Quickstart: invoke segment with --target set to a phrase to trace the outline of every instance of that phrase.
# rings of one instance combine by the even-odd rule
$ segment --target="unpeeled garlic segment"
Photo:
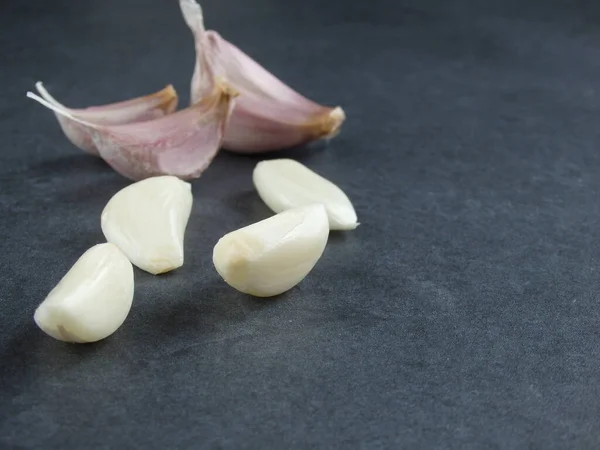
[[[216,269],[223,279],[231,286],[244,293],[259,297],[275,296],[289,290],[305,278],[321,257],[328,239],[329,231],[327,215],[323,205],[315,204],[289,210],[227,234],[218,241],[213,250],[213,262]]]
[[[124,322],[131,308],[134,291],[134,277],[132,265],[123,253],[114,244],[104,243],[93,246],[82,255],[35,311],[34,318],[37,325],[48,335],[58,340],[75,343],[95,342],[107,337],[116,331]]]
[[[154,176],[173,175],[183,179],[198,178],[208,167],[220,148],[226,125],[238,93],[220,79],[215,79],[211,91],[200,101],[185,109],[150,120],[139,122],[107,125],[97,120],[84,119],[59,104],[51,102],[31,92],[27,92],[27,96],[68,120],[68,123],[77,123],[92,141],[98,153],[115,171],[128,178],[136,181]]]
[[[337,186],[300,163],[290,159],[276,159],[259,162],[253,171],[253,182],[262,200],[276,213],[300,206],[315,203],[321,203],[326,207],[330,230],[348,230],[355,229],[358,225],[357,216],[352,204],[346,194]]]
[[[180,7],[186,23],[194,35],[196,54],[196,62],[191,83],[191,96],[192,104],[200,101],[213,90],[214,77],[223,77],[240,95],[236,101],[224,135],[222,148],[241,153],[255,153],[272,151],[294,146],[320,139],[331,139],[339,133],[346,116],[341,106],[331,107],[319,104],[305,97],[287,85],[236,46],[224,39],[215,30],[205,30],[202,9],[197,0],[180,0]]]
[[[44,87],[42,82],[37,82],[35,86],[42,98],[59,109],[66,111],[71,115],[81,120],[88,121],[98,125],[121,125],[151,120],[170,114],[175,111],[178,103],[178,96],[173,86],[169,85],[157,92],[142,97],[100,106],[94,106],[81,109],[68,108],[56,100]],[[99,156],[98,149],[93,141],[92,132],[88,127],[60,113],[55,113],[57,119],[67,138],[76,146],[88,153]]]
[[[107,241],[114,243],[124,252],[131,262],[139,268],[155,275],[173,270],[183,265],[184,259],[184,251],[183,244],[185,231],[191,211],[193,199],[190,184],[173,176],[160,176],[146,179],[132,184],[124,188],[112,197],[103,210],[101,217],[101,227]]]

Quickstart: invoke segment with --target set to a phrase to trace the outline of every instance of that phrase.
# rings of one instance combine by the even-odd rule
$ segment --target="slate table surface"
[[[99,220],[103,205],[129,181],[65,141],[52,114],[24,96],[38,79],[64,104],[81,107],[141,96],[173,82],[185,106],[194,58],[193,43],[175,1],[160,0],[6,1],[0,7],[0,222],[2,242],[0,264],[0,449],[591,449],[600,447],[600,4],[591,1],[379,0],[204,1],[206,22],[300,92],[324,104],[344,106],[348,117],[342,133],[327,145],[320,143],[276,154],[295,158],[340,185],[354,202],[361,224],[355,232],[333,232],[323,258],[303,283],[277,299],[259,300],[236,292],[220,279],[211,263],[212,248],[222,234],[270,215],[252,187],[251,172],[260,157],[242,157],[222,152],[201,178],[193,182],[194,205],[185,240],[186,265],[170,275],[155,277],[137,270],[134,305],[123,327],[102,343],[79,346],[63,344],[44,335],[31,320],[35,308],[86,248],[103,241]]]

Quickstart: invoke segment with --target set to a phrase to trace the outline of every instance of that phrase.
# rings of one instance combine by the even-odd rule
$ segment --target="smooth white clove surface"
[[[37,82],[35,86],[41,97],[49,103],[78,119],[99,125],[121,125],[155,119],[172,113],[176,109],[178,102],[178,96],[173,86],[169,85],[157,92],[142,97],[101,106],[94,106],[81,109],[68,108],[56,100],[45,88],[42,82]],[[99,156],[98,150],[92,139],[90,128],[63,114],[55,112],[56,117],[65,135],[74,145],[88,153]]]
[[[277,150],[298,145],[321,138],[330,139],[337,135],[345,118],[345,114],[341,107],[329,107],[318,104],[295,91],[272,74],[237,47],[224,39],[215,31],[205,31],[201,6],[194,0],[180,0],[180,6],[186,23],[194,35],[196,52],[196,63],[191,84],[191,93],[192,103],[200,101],[212,90],[213,76],[223,77],[240,95],[236,102],[225,133],[223,148],[240,153],[254,153]]]
[[[160,176],[146,179],[127,186],[114,195],[106,205],[101,216],[101,227],[106,239],[119,247],[134,265],[152,274],[158,274],[168,272],[182,266],[184,262],[184,237],[193,202],[190,184],[173,176]]]
[[[326,208],[331,230],[352,230],[358,226],[357,215],[351,202],[347,196],[339,187],[295,160],[287,159],[275,159],[260,162],[256,165],[253,174],[253,182],[262,200],[276,213],[292,208],[315,203],[322,203]]]
[[[259,297],[266,297],[278,295],[290,289],[302,281],[313,268],[323,254],[329,236],[329,225],[324,205],[315,204],[289,210],[227,234],[218,241],[213,250],[213,263],[220,276],[231,286],[244,293]]]
[[[123,253],[114,245],[110,243],[94,245],[82,255],[35,311],[34,318],[37,325],[48,335],[58,340],[75,343],[95,342],[107,337],[116,331],[124,322],[131,308],[134,292],[134,277],[132,265]]]

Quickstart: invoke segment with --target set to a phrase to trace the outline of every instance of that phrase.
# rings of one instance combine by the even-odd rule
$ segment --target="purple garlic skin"
[[[329,107],[320,105],[296,92],[235,46],[224,39],[215,31],[207,31],[204,27],[202,11],[199,4],[194,0],[180,0],[180,6],[185,20],[194,35],[196,52],[196,62],[191,84],[191,103],[199,102],[210,90],[215,76],[226,80],[240,95],[237,100],[225,133],[223,147],[228,150],[241,153],[256,153],[273,151],[296,146],[319,139],[331,139],[338,134],[346,116],[341,107]]]
[[[67,108],[50,95],[41,82],[37,82],[36,87],[41,97],[51,104],[66,111],[73,117],[99,125],[119,125],[152,120],[172,113],[178,107],[178,96],[172,85],[168,85],[164,89],[142,97],[100,106],[94,106],[81,109]],[[65,135],[75,146],[92,155],[99,156],[98,150],[87,127],[65,115],[58,113],[54,113]]]
[[[148,121],[117,125],[105,125],[83,120],[56,106],[28,91],[27,95],[62,116],[80,125],[85,133],[89,135],[100,156],[118,173],[134,181],[162,175],[172,175],[184,180],[198,178],[208,166],[221,147],[226,125],[231,114],[237,92],[221,81],[216,79],[212,92],[197,103],[177,112]]]
[[[92,134],[93,140],[101,156],[115,171],[128,178],[136,181],[147,178],[162,175],[172,175],[184,180],[198,178],[210,164],[221,147],[226,125],[231,113],[234,103],[233,99],[237,94],[225,85],[217,84],[213,92],[201,101],[185,109],[152,121],[96,129]]]

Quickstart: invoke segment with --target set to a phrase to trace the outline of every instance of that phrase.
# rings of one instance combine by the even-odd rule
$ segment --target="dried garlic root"
[[[242,292],[259,297],[266,297],[278,295],[292,288],[305,278],[323,254],[329,236],[329,226],[326,212],[323,204],[315,204],[289,210],[227,234],[218,241],[213,250],[213,262],[216,269],[221,276],[229,285]]]
[[[110,243],[94,245],[82,255],[35,311],[34,318],[37,325],[48,335],[58,340],[75,343],[95,342],[107,337],[116,331],[124,322],[131,308],[134,291],[134,277],[132,265],[123,253],[114,245]]]

